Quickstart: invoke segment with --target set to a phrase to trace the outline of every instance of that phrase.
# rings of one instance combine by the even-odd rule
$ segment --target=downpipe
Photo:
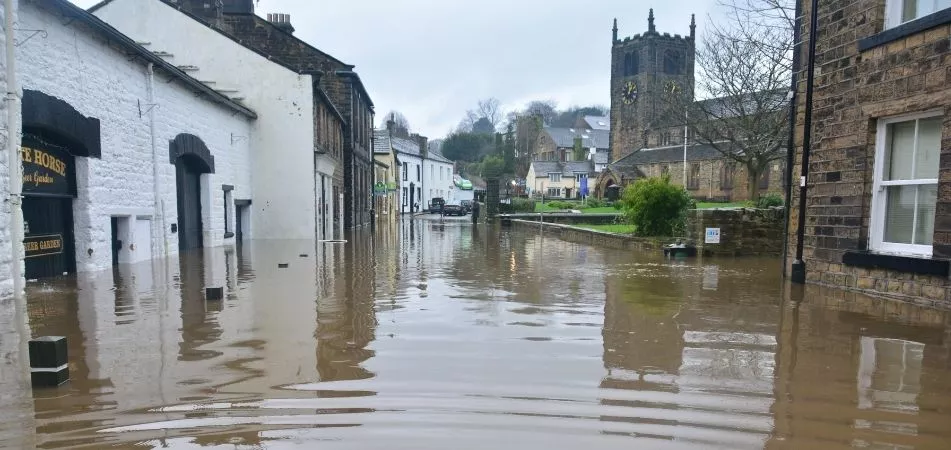
[[[802,0],[796,1],[793,37],[793,55],[791,71],[791,82],[789,96],[789,127],[785,173],[786,187],[786,208],[784,222],[784,232],[786,244],[783,248],[783,276],[786,276],[788,268],[789,244],[789,225],[791,217],[791,210],[790,206],[792,198],[793,180],[793,169],[795,162],[795,123],[797,115],[798,89],[798,74],[801,64],[801,55],[800,48],[801,32]]]
[[[147,67],[148,87],[148,108],[150,137],[151,151],[152,149],[153,194],[154,222],[159,230],[159,234],[162,240],[162,255],[163,259],[168,257],[169,252],[163,203],[161,197],[161,188],[159,168],[160,162],[156,139],[155,110],[157,106],[155,102],[154,85],[155,78],[154,71],[154,63],[149,63]],[[153,231],[153,237],[157,237]]]
[[[806,280],[806,266],[803,258],[804,248],[804,235],[806,216],[806,199],[809,168],[809,162],[811,150],[813,91],[815,66],[815,58],[818,16],[818,0],[812,0],[810,14],[809,47],[805,99],[803,149],[801,167],[800,189],[798,219],[796,259],[793,263],[791,271],[791,282],[799,284],[804,284]]]
[[[20,130],[18,122],[20,111],[20,101],[16,76],[16,67],[14,22],[14,11],[13,0],[4,0],[4,21],[7,93],[5,99],[7,103],[7,152],[9,187],[9,197],[11,217],[11,273],[13,280],[13,296],[19,300],[23,295],[25,282],[23,272],[23,250],[24,228],[22,208],[22,169],[17,137]]]

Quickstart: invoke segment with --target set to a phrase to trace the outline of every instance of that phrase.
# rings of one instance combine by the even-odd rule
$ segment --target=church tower
[[[648,30],[642,34],[618,40],[617,19],[613,25],[611,76],[611,162],[644,148],[683,144],[683,135],[670,132],[671,127],[683,125],[683,114],[672,111],[676,102],[664,97],[672,92],[692,99],[694,90],[695,38],[695,18],[691,16],[690,32],[689,37],[656,32],[652,8],[648,18]]]

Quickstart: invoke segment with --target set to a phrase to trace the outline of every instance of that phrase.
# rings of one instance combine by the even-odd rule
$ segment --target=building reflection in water
[[[320,382],[369,379],[375,375],[363,365],[376,354],[369,347],[375,338],[376,323],[375,302],[375,278],[374,237],[369,230],[356,230],[349,232],[346,244],[319,244],[317,251],[322,263],[318,268],[321,291],[317,299],[316,334],[317,341],[316,364],[318,378]]]

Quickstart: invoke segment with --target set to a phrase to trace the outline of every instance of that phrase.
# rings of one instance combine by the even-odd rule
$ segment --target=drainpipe
[[[4,0],[6,74],[7,88],[6,100],[7,104],[7,153],[9,184],[9,191],[12,223],[11,228],[11,272],[14,288],[13,296],[18,299],[23,295],[24,288],[23,267],[23,249],[24,229],[22,209],[22,170],[19,151],[16,137],[20,131],[18,120],[20,113],[19,89],[16,77],[16,67],[14,21],[14,0]]]
[[[147,67],[148,81],[148,96],[150,139],[153,163],[153,179],[154,219],[158,225],[162,239],[163,244],[161,257],[167,258],[168,254],[168,242],[166,231],[165,215],[162,206],[159,172],[160,160],[156,138],[155,115],[155,110],[156,106],[154,92],[154,63],[149,63]]]
[[[783,248],[783,274],[785,277],[787,272],[789,250],[788,245],[790,214],[790,205],[792,197],[792,172],[795,161],[795,124],[797,112],[798,73],[801,63],[800,43],[801,33],[802,0],[797,0],[795,9],[794,30],[794,46],[790,90],[788,99],[789,103],[789,134],[787,144],[787,154],[785,171],[786,189],[786,208],[784,222],[785,237],[787,244]]]
[[[803,257],[804,243],[803,245],[806,216],[806,205],[807,183],[809,168],[809,160],[811,147],[812,119],[813,93],[818,15],[818,0],[812,0],[810,13],[809,46],[805,99],[803,149],[801,168],[800,190],[798,218],[796,258],[792,266],[791,277],[793,283],[804,284],[806,279],[806,269]]]

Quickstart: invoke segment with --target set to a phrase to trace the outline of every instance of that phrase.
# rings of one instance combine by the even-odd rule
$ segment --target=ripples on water
[[[350,236],[346,245],[261,241],[234,249],[215,249],[167,262],[135,266],[31,286],[28,312],[33,335],[68,335],[72,381],[66,387],[33,393],[32,402],[18,401],[0,415],[29,426],[0,428],[0,444],[31,442],[41,448],[599,448],[951,448],[951,336],[945,314],[809,287],[801,304],[780,284],[779,261],[766,259],[666,261],[653,255],[594,248],[527,233],[471,227],[467,222],[410,221]],[[204,286],[225,286],[223,302],[204,302]],[[14,386],[4,383],[4,398],[17,398]]]

